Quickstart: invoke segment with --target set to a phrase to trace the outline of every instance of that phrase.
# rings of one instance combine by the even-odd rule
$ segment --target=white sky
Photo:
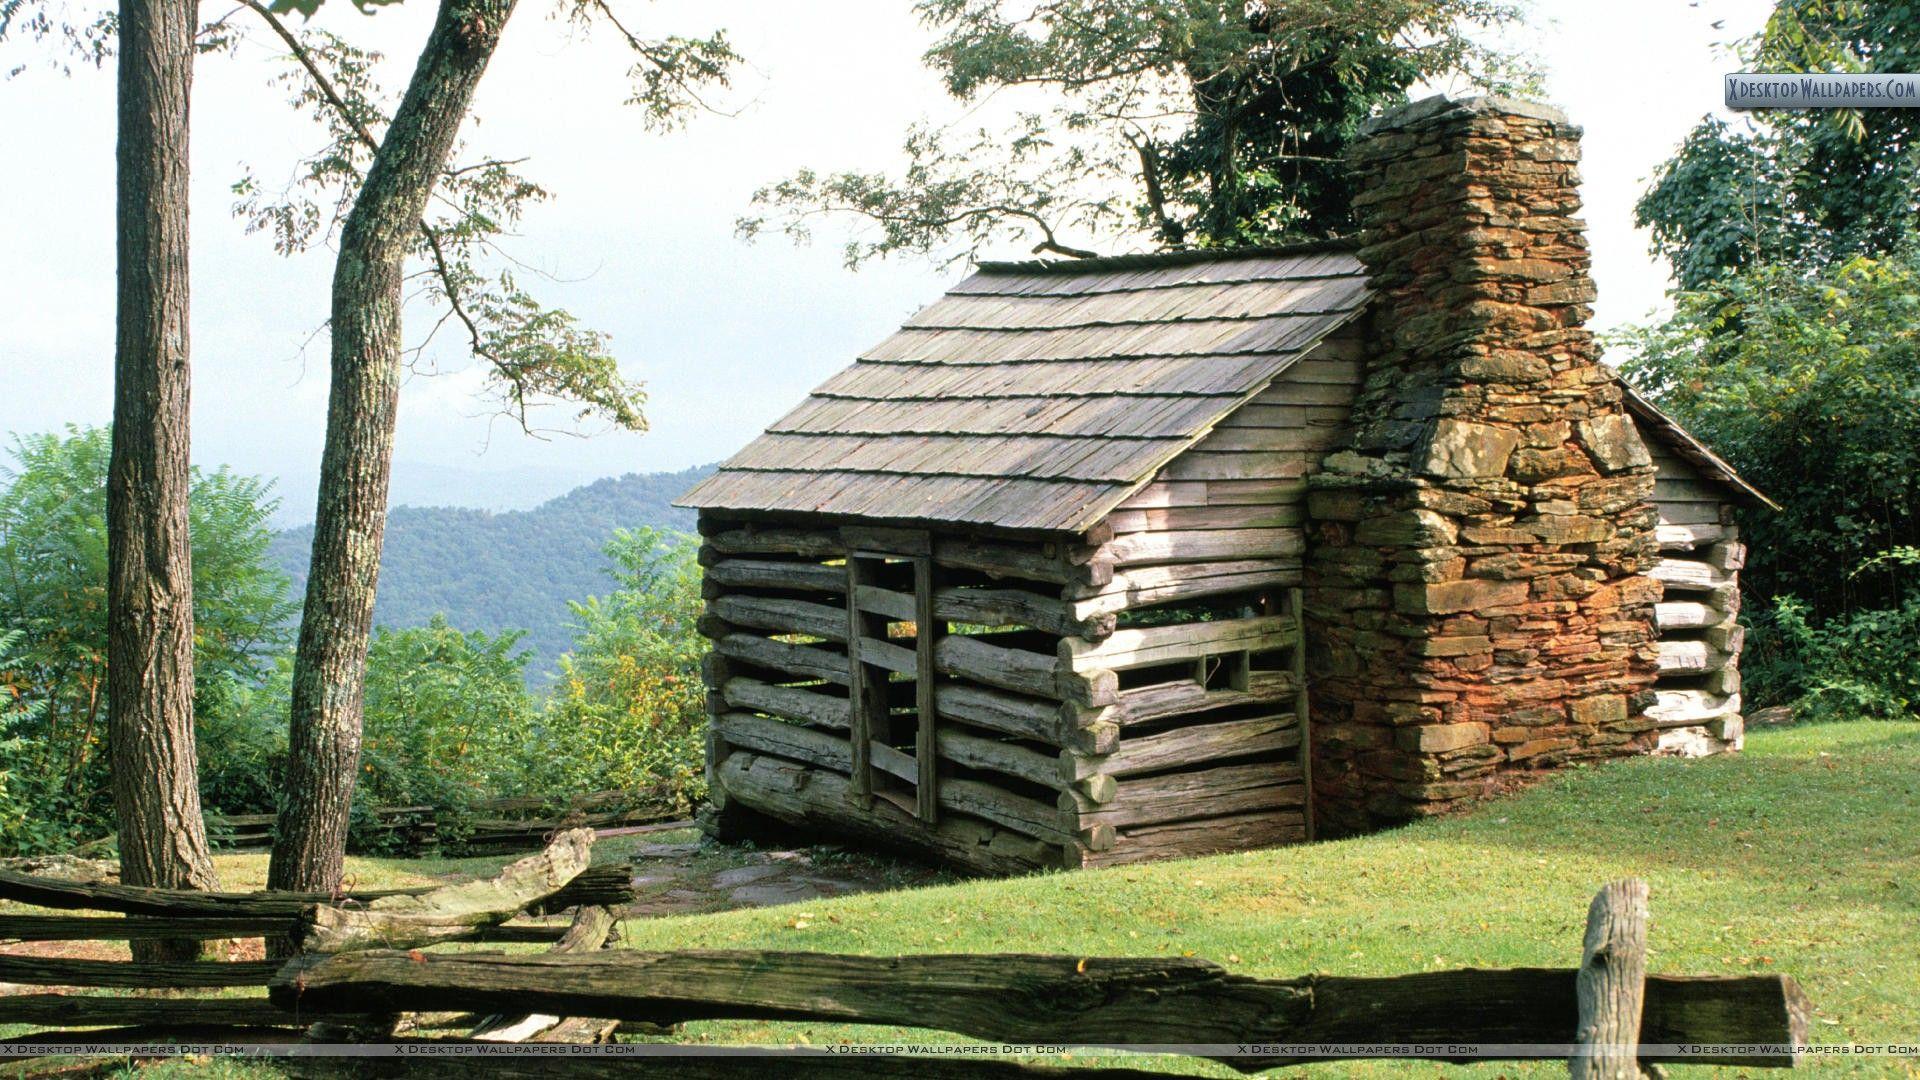
[[[865,346],[877,340],[957,275],[908,260],[843,271],[834,226],[820,228],[815,246],[796,249],[778,236],[743,245],[731,230],[754,188],[800,167],[891,167],[908,122],[960,114],[918,59],[930,39],[904,0],[669,0],[621,5],[642,31],[699,34],[723,26],[751,65],[731,99],[740,115],[702,118],[678,135],[649,135],[623,100],[626,59],[609,41],[579,41],[531,0],[519,12],[481,88],[473,148],[494,157],[532,156],[526,169],[558,197],[529,215],[513,253],[561,279],[529,285],[611,336],[625,373],[648,384],[652,431],[539,441],[488,415],[474,372],[411,379],[404,390],[396,455],[396,502],[452,502],[485,507],[525,506],[603,475],[681,468],[723,458]],[[231,217],[229,187],[246,161],[268,182],[285,175],[317,129],[290,116],[280,90],[264,83],[278,67],[260,45],[236,57],[209,57],[197,69],[194,104],[193,366],[195,460],[283,478],[286,520],[308,520],[323,430],[327,379],[325,340],[309,341],[326,314],[330,251],[283,259]],[[58,75],[38,67],[0,86],[0,433],[106,421],[111,411],[114,96],[111,71]],[[1547,96],[1585,127],[1584,192],[1599,291],[1597,327],[1640,318],[1659,304],[1668,276],[1631,224],[1631,209],[1652,170],[1717,100],[1730,59],[1719,46],[1757,29],[1771,5],[1759,0],[1537,0],[1524,42],[1548,72]],[[390,56],[385,82],[397,90],[423,41],[433,5],[409,2],[366,17],[338,1],[324,6],[321,25]],[[29,58],[28,45],[0,49],[0,69]]]

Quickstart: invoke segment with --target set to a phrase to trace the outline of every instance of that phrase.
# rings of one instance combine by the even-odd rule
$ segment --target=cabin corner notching
[[[1537,105],[1480,99],[1415,105],[1380,125],[1360,159],[1367,247],[1339,244],[1052,263],[987,264],[820,388],[681,500],[700,511],[708,639],[710,828],[726,836],[799,830],[921,852],[980,873],[1100,865],[1280,844],[1428,814],[1494,789],[1501,774],[1580,757],[1651,751],[1710,753],[1739,745],[1736,504],[1765,503],[1722,462],[1599,365],[1583,323],[1590,294],[1570,178],[1577,130]],[[1412,248],[1395,231],[1407,220],[1429,222]]]

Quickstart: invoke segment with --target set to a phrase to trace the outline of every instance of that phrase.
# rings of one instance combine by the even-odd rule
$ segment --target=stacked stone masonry
[[[1355,151],[1364,260],[1376,291],[1372,358],[1352,415],[1353,442],[1311,480],[1308,601],[1315,721],[1315,804],[1324,829],[1347,832],[1427,814],[1490,791],[1511,770],[1649,750],[1658,738],[1647,714],[1658,669],[1655,466],[1585,325],[1594,295],[1577,194],[1578,129],[1540,105],[1484,98],[1420,103],[1387,117]]]

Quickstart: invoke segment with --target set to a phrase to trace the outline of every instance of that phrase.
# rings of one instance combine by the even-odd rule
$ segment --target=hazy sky
[[[801,167],[890,167],[908,122],[960,114],[918,59],[931,36],[913,20],[908,0],[675,0],[629,3],[630,17],[649,32],[701,33],[723,26],[752,65],[729,100],[739,115],[701,118],[681,134],[650,135],[623,101],[626,60],[610,42],[579,39],[532,2],[524,4],[481,88],[471,145],[492,157],[532,156],[526,170],[558,196],[526,218],[513,253],[557,277],[535,291],[610,334],[625,371],[649,386],[651,432],[539,441],[488,415],[475,372],[412,377],[404,390],[396,456],[396,500],[522,506],[600,476],[686,467],[722,458],[958,275],[910,260],[843,271],[832,226],[806,249],[774,237],[746,246],[731,231],[754,187]],[[268,182],[285,177],[317,129],[289,115],[282,90],[266,83],[281,67],[264,44],[199,64],[194,96],[193,332],[195,460],[283,478],[288,520],[310,519],[328,380],[324,339],[311,340],[326,313],[330,251],[284,259],[232,218],[230,186],[247,162]],[[0,87],[0,432],[44,430],[65,422],[101,423],[111,415],[114,100],[112,72],[31,70]],[[1585,127],[1584,190],[1599,289],[1598,326],[1640,318],[1659,304],[1667,276],[1631,225],[1631,208],[1649,174],[1703,114],[1717,109],[1726,42],[1755,31],[1771,5],[1757,0],[1538,0],[1524,42],[1548,71],[1547,96]],[[423,42],[433,5],[408,2],[367,17],[337,2],[324,6],[321,25],[389,55],[385,81],[397,90]],[[31,58],[17,43],[0,50],[0,68]]]

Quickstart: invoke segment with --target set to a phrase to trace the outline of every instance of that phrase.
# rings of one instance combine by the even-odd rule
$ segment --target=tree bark
[[[189,101],[197,7],[195,0],[125,0],[119,23],[117,183],[117,290],[114,419],[108,486],[109,580],[109,748],[123,882],[133,885],[202,889],[217,888],[204,829],[198,785],[193,703],[193,598],[189,527]],[[190,959],[200,946],[187,940],[135,942],[135,959],[152,961]]]
[[[385,522],[402,353],[403,268],[422,215],[515,0],[441,0],[432,32],[343,228],[332,288],[330,401],[308,583],[294,666],[287,789],[269,867],[270,889],[333,891],[341,880],[349,808],[360,755],[364,671]]]

